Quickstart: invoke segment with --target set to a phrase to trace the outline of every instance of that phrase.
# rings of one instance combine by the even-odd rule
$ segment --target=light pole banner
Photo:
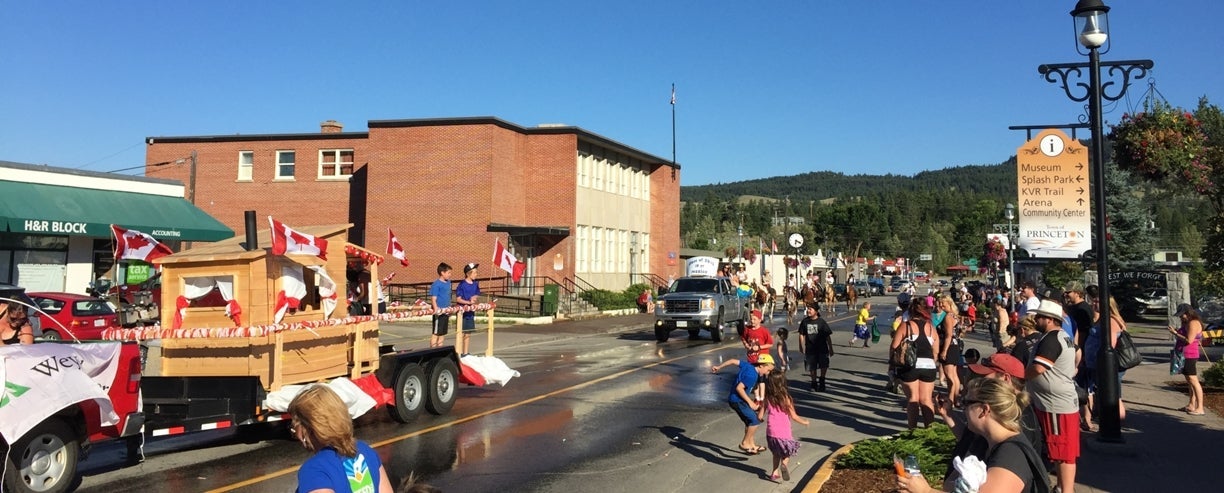
[[[1088,152],[1086,148],[1058,129],[1047,129],[1017,149],[1019,231],[1016,245],[1037,258],[1078,258],[1092,247],[1091,228]]]

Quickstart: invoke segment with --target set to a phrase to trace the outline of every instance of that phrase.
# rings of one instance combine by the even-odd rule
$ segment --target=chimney
[[[343,125],[335,120],[326,120],[320,124],[321,129],[321,133],[341,133],[343,129]]]
[[[252,210],[244,211],[245,242],[244,246],[246,251],[253,251],[258,249],[256,222],[256,211]]]

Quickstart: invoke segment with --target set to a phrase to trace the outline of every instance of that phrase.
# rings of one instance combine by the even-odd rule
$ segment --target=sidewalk
[[[1127,412],[1122,431],[1125,443],[1115,444],[1097,441],[1095,434],[1085,433],[1082,440],[1082,452],[1077,471],[1077,492],[1178,491],[1216,491],[1221,488],[1219,475],[1213,472],[1213,458],[1208,454],[1224,442],[1224,419],[1209,411],[1203,416],[1191,416],[1179,410],[1188,400],[1186,391],[1168,386],[1168,382],[1183,382],[1185,377],[1168,375],[1168,350],[1173,346],[1164,332],[1132,333],[1145,357],[1145,364],[1127,371],[1123,381],[1122,396]],[[1199,377],[1210,365],[1205,361],[1198,361]],[[1219,351],[1211,350],[1213,362]]]

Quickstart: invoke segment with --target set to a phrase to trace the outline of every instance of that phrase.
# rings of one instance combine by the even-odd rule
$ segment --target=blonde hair
[[[1020,319],[1018,325],[1020,329],[1022,334],[1029,331],[1037,331],[1036,324],[1036,319],[1035,315],[1029,314]]]
[[[971,381],[967,387],[967,395],[973,396],[969,399],[981,402],[989,406],[991,417],[997,422],[1010,431],[1017,432],[1021,431],[1020,417],[1023,409],[1029,405],[1029,394],[1023,390],[1017,389],[1012,383],[999,379],[979,378]]]
[[[954,301],[949,297],[941,297],[939,301],[941,307],[947,312],[952,313],[956,313],[957,309]]]
[[[289,413],[298,424],[299,428],[308,434],[311,449],[316,450],[326,447],[332,447],[343,457],[353,457],[357,456],[356,441],[353,435],[352,420],[345,405],[338,395],[327,386],[315,384],[307,388],[294,397],[288,408]]]

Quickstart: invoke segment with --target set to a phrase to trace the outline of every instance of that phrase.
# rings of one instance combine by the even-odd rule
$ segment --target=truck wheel
[[[388,408],[392,418],[401,423],[408,423],[414,420],[421,412],[426,397],[425,386],[425,375],[420,366],[414,363],[405,363],[399,369],[394,380],[392,389],[395,395],[395,405]]]
[[[723,338],[723,325],[722,314],[720,311],[720,314],[716,321],[715,325],[711,327],[710,332],[711,340],[715,343],[720,343]]]
[[[656,326],[654,330],[657,343],[664,343],[668,341],[670,334],[670,330],[665,326]]]
[[[458,369],[456,363],[447,356],[436,360],[429,365],[428,396],[425,406],[430,413],[437,415],[443,415],[450,411],[455,402],[458,382]]]
[[[736,322],[736,329],[738,335],[742,340],[746,329],[745,320],[741,319]]]
[[[76,478],[80,445],[77,437],[68,423],[58,418],[50,418],[36,426],[14,444],[5,461],[5,491],[28,493],[36,492],[45,493],[57,493],[69,491]]]

